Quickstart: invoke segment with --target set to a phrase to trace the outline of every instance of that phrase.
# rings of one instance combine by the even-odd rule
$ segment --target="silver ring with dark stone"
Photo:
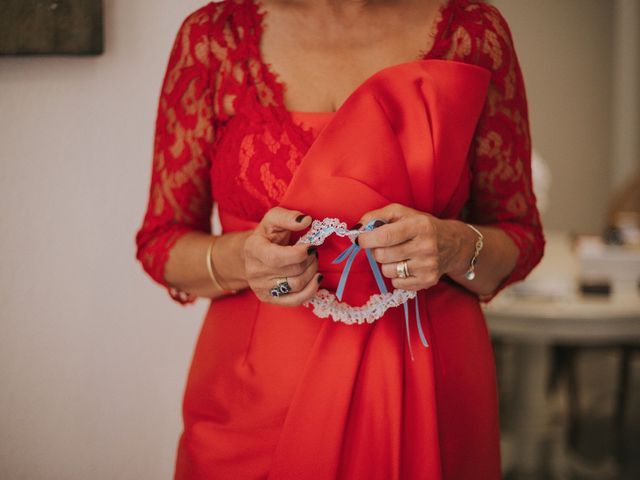
[[[270,294],[274,297],[278,297],[291,292],[291,288],[286,278],[282,278],[277,280],[277,285],[270,290]]]

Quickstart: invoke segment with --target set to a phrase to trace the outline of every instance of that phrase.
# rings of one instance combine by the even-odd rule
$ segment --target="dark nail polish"
[[[354,241],[354,242],[358,247],[359,245],[359,237],[356,237]]]
[[[317,249],[315,251],[316,258],[318,259],[319,257],[319,253]]]
[[[373,225],[373,228],[377,228],[385,224],[385,223],[387,223],[382,220],[376,220]]]
[[[322,281],[324,277],[321,273],[317,278],[318,285],[319,284],[322,282]]]
[[[351,230],[356,230],[362,227],[362,224],[360,223],[358,223],[356,224],[349,229]]]
[[[316,252],[317,251],[317,247],[316,246],[312,246],[307,249],[308,256]]]
[[[298,215],[295,220],[296,220],[296,222],[300,223],[307,215],[305,214],[300,214],[302,215]]]

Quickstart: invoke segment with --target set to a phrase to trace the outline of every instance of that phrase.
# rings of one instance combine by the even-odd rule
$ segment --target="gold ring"
[[[410,275],[408,269],[407,260],[403,260],[403,261],[397,263],[396,266],[396,271],[399,279],[400,278],[406,278]]]

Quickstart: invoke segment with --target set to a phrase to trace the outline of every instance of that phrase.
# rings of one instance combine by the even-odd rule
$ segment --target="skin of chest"
[[[439,18],[439,10],[445,0],[417,0],[391,1],[387,0],[373,3],[353,2],[343,2],[267,1],[263,3],[265,14],[260,45],[262,58],[285,86],[285,106],[293,111],[335,111],[354,90],[367,78],[385,67],[417,59],[431,47],[435,24]]]

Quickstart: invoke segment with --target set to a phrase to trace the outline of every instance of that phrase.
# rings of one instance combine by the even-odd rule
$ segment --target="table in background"
[[[550,349],[554,345],[590,346],[640,343],[640,295],[625,295],[606,297],[582,296],[574,289],[554,298],[544,297],[520,297],[507,291],[497,297],[484,308],[488,326],[492,337],[515,345],[514,351],[517,373],[515,380],[514,400],[509,407],[513,440],[512,459],[505,458],[505,464],[512,464],[517,472],[535,474],[542,460],[541,448],[545,437],[545,427],[548,411],[545,394],[550,367]],[[533,272],[531,282],[543,282],[561,287],[575,283],[576,273],[575,259],[571,255],[568,238],[562,234],[550,234],[548,238],[547,255],[539,270]]]

